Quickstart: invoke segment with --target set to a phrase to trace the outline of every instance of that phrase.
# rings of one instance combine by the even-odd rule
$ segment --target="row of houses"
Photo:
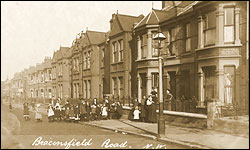
[[[144,96],[148,96],[153,88],[159,88],[158,60],[159,54],[163,57],[163,91],[164,99],[166,99],[166,88],[170,90],[176,100],[183,98],[188,99],[195,98],[197,102],[196,107],[204,107],[204,102],[209,99],[215,99],[223,105],[228,104],[236,104],[242,108],[249,105],[249,75],[248,38],[249,30],[248,3],[245,1],[163,1],[161,10],[153,9],[146,15],[133,16],[121,14],[113,14],[110,22],[110,30],[106,32],[88,31],[79,33],[73,42],[71,47],[60,47],[59,50],[55,51],[52,58],[46,57],[42,63],[30,67],[19,73],[16,73],[13,79],[5,82],[10,84],[11,88],[11,92],[6,92],[11,97],[33,98],[48,99],[54,98],[91,99],[95,98],[102,99],[104,95],[111,95],[113,99],[118,100],[126,104],[130,103],[132,99],[137,98],[141,100]],[[158,47],[158,41],[153,38],[159,31],[166,37],[161,43],[161,48]]]

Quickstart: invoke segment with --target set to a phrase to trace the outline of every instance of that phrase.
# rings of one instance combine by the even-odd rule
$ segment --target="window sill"
[[[85,69],[83,69],[83,71],[87,71],[91,69],[89,68]]]
[[[201,48],[198,48],[194,50],[196,51],[205,50],[213,48],[217,48],[230,47],[239,47],[243,45],[241,44],[225,44],[221,45],[217,45],[209,46]]]
[[[125,62],[123,61],[118,61],[120,62],[114,62],[110,64],[112,65],[121,64]]]
[[[158,60],[160,58],[156,57],[151,57],[153,58],[142,58],[138,60],[136,60],[136,62],[145,61]]]
[[[184,53],[180,56],[187,56],[193,54],[191,53],[193,52],[189,51]]]

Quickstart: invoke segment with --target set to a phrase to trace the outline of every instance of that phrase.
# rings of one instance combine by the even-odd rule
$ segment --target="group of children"
[[[61,105],[59,99],[53,107],[51,103],[48,107],[48,111],[47,109],[49,122],[56,121],[76,122],[83,121],[97,120],[104,119],[118,119],[121,117],[122,113],[122,108],[120,103],[118,102],[114,102],[111,104],[109,100],[105,99],[102,103],[98,103],[96,98],[94,99],[93,99],[92,103],[86,100],[82,100],[76,104],[72,104],[68,101],[63,105]]]

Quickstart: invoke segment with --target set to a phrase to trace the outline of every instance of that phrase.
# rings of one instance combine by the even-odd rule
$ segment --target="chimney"
[[[114,14],[116,13],[112,14],[112,19],[110,21],[110,31],[112,29],[112,25],[114,20],[115,20],[116,14]]]
[[[164,10],[169,8],[180,4],[182,2],[180,1],[162,1],[162,9],[164,9]]]

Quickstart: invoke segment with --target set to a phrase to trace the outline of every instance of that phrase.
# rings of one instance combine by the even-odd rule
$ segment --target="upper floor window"
[[[119,59],[119,61],[123,61],[123,50],[124,52],[123,45],[123,40],[119,40],[118,43]]]
[[[116,42],[113,42],[112,45],[113,58],[113,62],[116,62],[117,60],[117,50],[116,45],[117,47]]]
[[[87,54],[87,68],[90,68],[91,64],[91,60],[90,62],[91,58],[91,53],[90,50]]]
[[[224,8],[224,42],[226,43],[230,43],[234,42],[234,8]]]
[[[83,56],[83,69],[86,69],[87,67],[87,56],[86,51]]]
[[[176,49],[175,42],[177,38],[176,39],[177,33],[177,28],[172,28],[170,31],[170,53],[171,55],[175,55],[176,51]]]
[[[211,12],[207,14],[206,14],[203,25],[204,25],[204,31],[203,29],[204,35],[204,42],[205,46],[210,46],[215,44],[216,30],[216,15],[214,10],[213,12]]]
[[[143,34],[142,37],[141,51],[142,50],[141,56],[142,58],[146,58],[147,56],[147,34]]]
[[[101,64],[101,67],[104,67],[104,60],[105,48],[102,49]]]
[[[191,49],[191,28],[190,23],[187,23],[186,26],[186,52],[189,52]]]
[[[157,40],[152,40],[152,56],[154,57],[158,57],[158,53],[159,41]],[[156,37],[154,36],[158,33],[154,33],[152,37]]]

